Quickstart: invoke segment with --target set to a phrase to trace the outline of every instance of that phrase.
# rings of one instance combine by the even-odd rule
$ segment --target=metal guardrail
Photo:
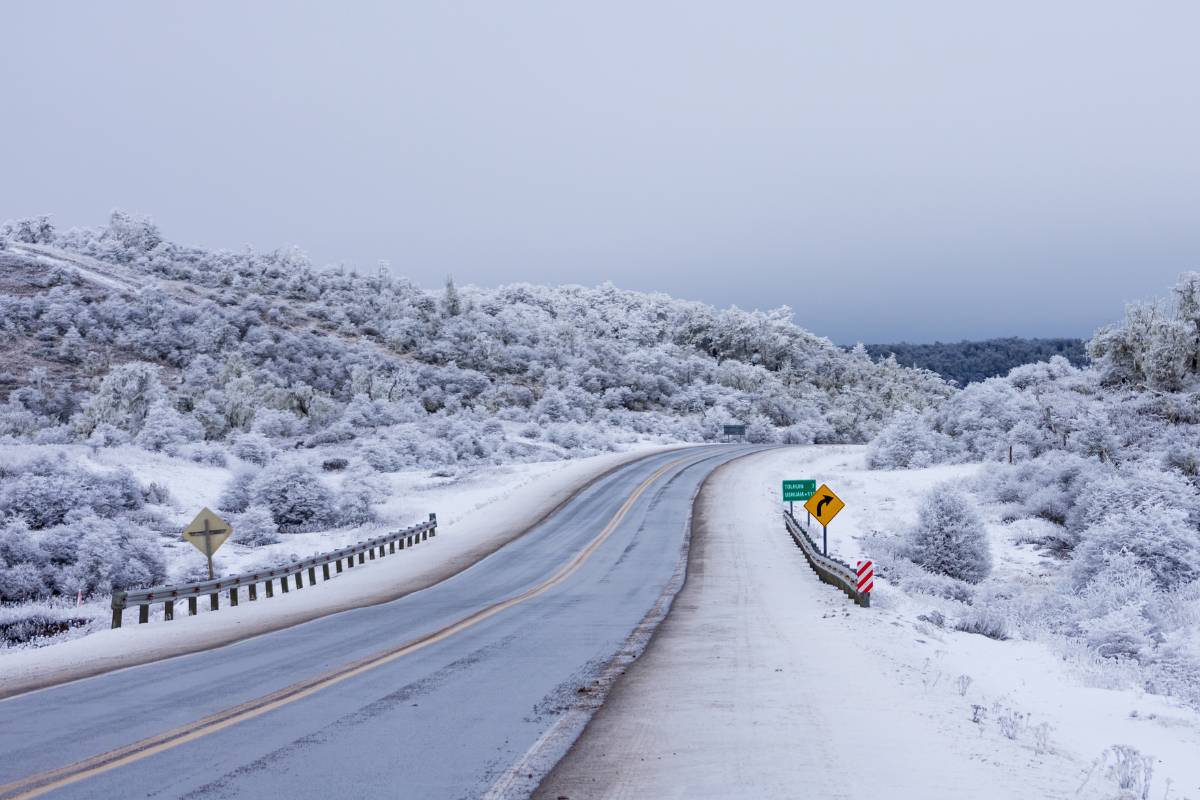
[[[789,512],[783,511],[785,526],[798,547],[801,549],[810,565],[822,581],[835,586],[847,594],[854,602],[863,607],[870,607],[870,592],[858,592],[858,576],[854,569],[847,565],[821,554],[805,527],[798,522]]]
[[[431,513],[427,522],[367,540],[353,545],[276,568],[192,583],[136,590],[114,592],[112,598],[112,628],[121,628],[124,609],[134,606],[139,607],[139,623],[148,623],[150,606],[155,603],[164,603],[164,620],[174,620],[174,601],[187,599],[189,616],[198,614],[198,598],[208,595],[211,610],[219,610],[219,593],[228,590],[230,607],[239,605],[239,588],[245,585],[249,602],[258,600],[258,584],[263,583],[265,597],[274,597],[274,582],[278,580],[281,592],[287,593],[293,580],[295,589],[303,589],[305,572],[310,586],[317,584],[317,567],[321,568],[322,578],[326,581],[347,569],[404,549],[436,535],[436,515]],[[331,573],[330,564],[336,568]]]

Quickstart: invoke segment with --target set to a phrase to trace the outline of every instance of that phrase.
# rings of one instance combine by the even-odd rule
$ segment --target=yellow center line
[[[340,667],[179,727],[61,768],[40,773],[0,786],[0,800],[23,800],[36,797],[198,739],[305,698],[315,693],[442,641],[503,611],[543,594],[570,578],[611,535],[641,495],[665,473],[689,459],[685,457],[671,462],[658,469],[634,490],[601,532],[569,562],[544,581],[518,595],[491,605],[421,638]]]

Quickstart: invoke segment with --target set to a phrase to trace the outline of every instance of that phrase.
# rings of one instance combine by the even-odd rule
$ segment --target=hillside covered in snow
[[[455,287],[429,291],[387,274],[362,275],[342,268],[316,269],[298,250],[215,252],[171,243],[146,219],[115,212],[105,227],[58,232],[46,217],[13,221],[0,228],[0,557],[0,603],[104,595],[113,589],[190,577],[164,551],[199,502],[234,516],[237,547],[262,547],[294,534],[400,522],[390,502],[398,486],[446,480],[483,467],[587,456],[640,443],[716,441],[727,423],[744,423],[751,442],[863,442],[876,434],[898,408],[930,408],[953,391],[936,375],[847,351],[792,324],[790,310],[742,311],[607,287]],[[425,472],[395,484],[389,476]]]
[[[1087,345],[1092,366],[1077,369],[1061,357],[1013,369],[1007,376],[972,384],[935,408],[898,413],[871,444],[866,461],[877,470],[923,470],[937,464],[980,464],[970,475],[927,492],[911,529],[874,537],[867,543],[894,587],[946,602],[932,619],[1000,639],[1012,636],[1049,637],[1114,669],[1132,671],[1145,690],[1182,697],[1200,708],[1200,491],[1200,273],[1183,274],[1168,298],[1128,306],[1124,322],[1101,328]]]

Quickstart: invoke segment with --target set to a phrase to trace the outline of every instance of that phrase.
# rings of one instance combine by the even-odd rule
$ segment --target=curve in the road
[[[386,605],[353,611],[166,664],[149,665],[7,700],[0,732],[0,798],[33,797],[59,790],[74,797],[108,796],[118,787],[201,797],[291,787],[290,796],[323,796],[319,787],[341,768],[358,774],[358,795],[392,794],[398,780],[422,797],[470,795],[524,752],[546,728],[546,704],[604,665],[661,594],[677,564],[694,491],[711,467],[747,451],[743,448],[716,448],[686,455],[656,456],[634,463],[592,486],[536,530],[450,580]],[[398,731],[425,730],[429,741],[394,743]],[[228,691],[214,699],[196,681],[209,677]],[[382,740],[386,759],[372,759]],[[446,744],[461,750],[450,757]]]

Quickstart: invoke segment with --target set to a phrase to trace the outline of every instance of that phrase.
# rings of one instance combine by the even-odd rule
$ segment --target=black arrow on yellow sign
[[[828,503],[832,502],[833,498],[831,495],[826,494],[819,500],[816,506],[816,516],[821,517],[823,514],[824,508]]]

